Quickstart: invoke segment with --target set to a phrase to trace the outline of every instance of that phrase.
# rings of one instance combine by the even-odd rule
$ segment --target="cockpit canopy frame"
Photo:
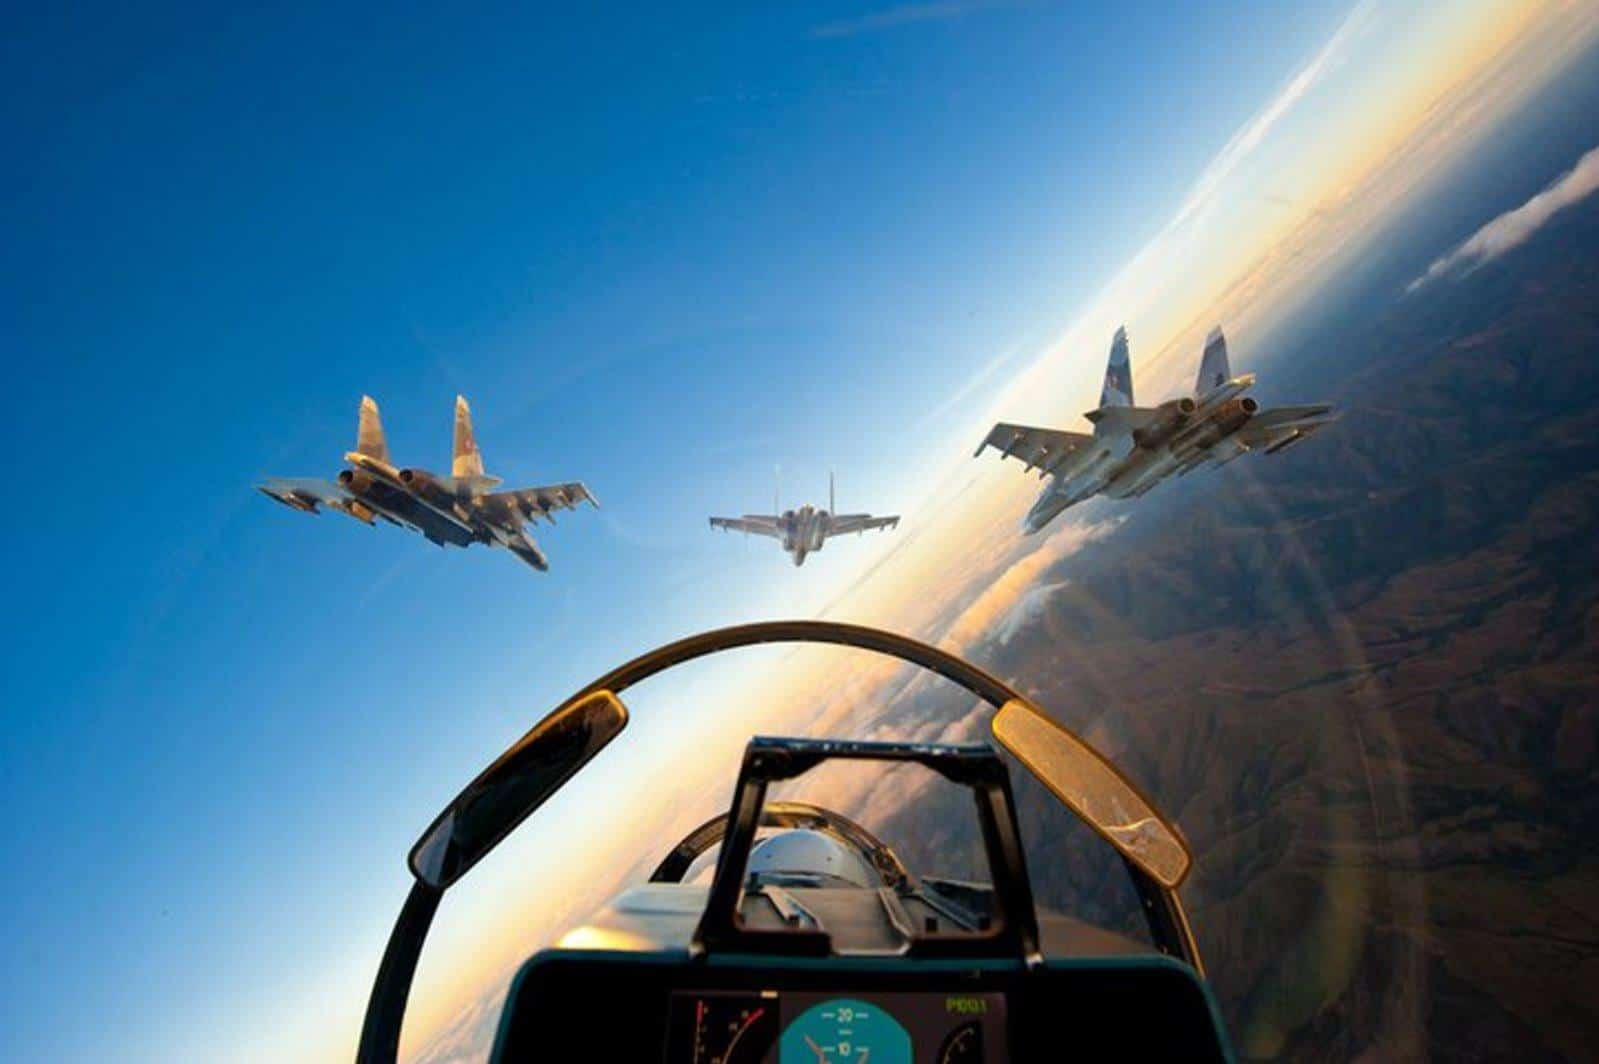
[[[744,892],[744,872],[759,828],[768,784],[795,778],[830,760],[879,761],[921,764],[973,793],[993,883],[994,914],[987,928],[973,932],[913,934],[905,945],[909,956],[1019,956],[1032,965],[1040,961],[1038,923],[1005,765],[990,746],[755,737],[746,747],[715,872],[704,909],[691,943],[691,951],[823,956],[833,952],[830,934],[820,927],[774,930],[746,928],[738,915]]]
[[[389,939],[370,997],[357,1057],[360,1064],[390,1064],[397,1059],[401,1027],[419,955],[443,893],[617,736],[628,722],[627,710],[618,696],[628,687],[685,662],[737,647],[777,643],[816,643],[849,646],[898,658],[943,676],[995,708],[994,736],[1059,799],[1119,851],[1138,890],[1157,948],[1204,974],[1197,948],[1176,890],[1192,864],[1178,831],[1110,761],[999,678],[938,647],[880,629],[822,620],[765,621],[700,633],[650,651],[598,678],[557,707],[484,771],[441,812],[410,853],[409,865],[415,880]],[[787,758],[790,768],[822,753],[814,750]]]

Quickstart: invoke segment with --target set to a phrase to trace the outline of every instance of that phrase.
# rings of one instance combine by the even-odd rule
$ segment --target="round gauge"
[[[779,1064],[912,1064],[912,1046],[909,1034],[888,1012],[876,1004],[855,999],[839,998],[822,1002],[806,1010],[783,1030],[779,1045]]]
[[[945,1039],[940,1048],[936,1059],[938,1064],[980,1064],[983,1060],[983,1033],[980,1021],[973,1020],[957,1028]]]
[[[767,1055],[776,1033],[777,1017],[775,1000],[739,995],[730,995],[725,997],[715,996],[698,999],[693,1003],[692,1036],[687,1055],[691,1064],[757,1064]]]

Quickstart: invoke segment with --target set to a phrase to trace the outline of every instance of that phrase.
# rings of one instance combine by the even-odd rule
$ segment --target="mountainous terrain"
[[[1249,458],[1159,489],[1119,531],[1054,565],[973,658],[1009,677],[1120,761],[1182,826],[1198,858],[1184,893],[1234,1040],[1245,1057],[1578,1059],[1599,1045],[1599,710],[1599,248],[1599,208],[1591,202],[1566,213],[1529,244],[1462,278],[1439,280],[1349,323],[1319,362],[1275,371],[1333,387],[1294,397],[1338,401],[1344,421],[1296,450],[1271,459]],[[1059,819],[1038,787],[1021,786],[1020,800],[1041,898],[1131,928],[1137,918],[1129,897],[1108,892],[1117,870],[1085,837],[1036,830]],[[884,831],[907,840],[912,866],[972,843],[947,815],[905,805]],[[901,718],[922,712],[908,692],[892,710]]]

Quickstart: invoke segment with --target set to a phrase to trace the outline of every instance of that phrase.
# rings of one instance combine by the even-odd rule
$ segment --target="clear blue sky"
[[[1208,158],[1336,27],[1346,5],[1328,0],[1301,8],[1258,3],[817,6],[586,15],[512,7],[464,14],[38,6],[14,13],[1,44],[0,349],[13,382],[2,448],[16,504],[8,523],[0,846],[12,863],[0,919],[0,1055],[16,1059],[189,1057],[272,1004],[242,1001],[326,965],[376,966],[349,943],[393,919],[405,848],[448,792],[548,705],[623,656],[700,627],[787,612],[836,557],[821,555],[797,572],[776,549],[709,533],[706,513],[766,508],[779,463],[787,501],[820,500],[836,467],[843,507],[893,511],[906,470],[971,443],[940,431],[941,405],[1004,350],[1043,339],[1165,220]],[[495,550],[442,551],[404,533],[276,508],[250,489],[259,475],[330,475],[353,438],[358,396],[375,395],[402,463],[444,466],[454,393],[471,397],[488,466],[514,484],[583,478],[605,505],[539,532],[554,569],[540,576]]]

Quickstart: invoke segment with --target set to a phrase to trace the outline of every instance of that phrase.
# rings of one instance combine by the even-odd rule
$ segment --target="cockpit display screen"
[[[766,991],[756,992],[683,991],[673,995],[666,1064],[909,1064],[926,1061],[936,1064],[999,1064],[1007,1059],[1004,995],[995,993],[939,993],[833,994]]]

